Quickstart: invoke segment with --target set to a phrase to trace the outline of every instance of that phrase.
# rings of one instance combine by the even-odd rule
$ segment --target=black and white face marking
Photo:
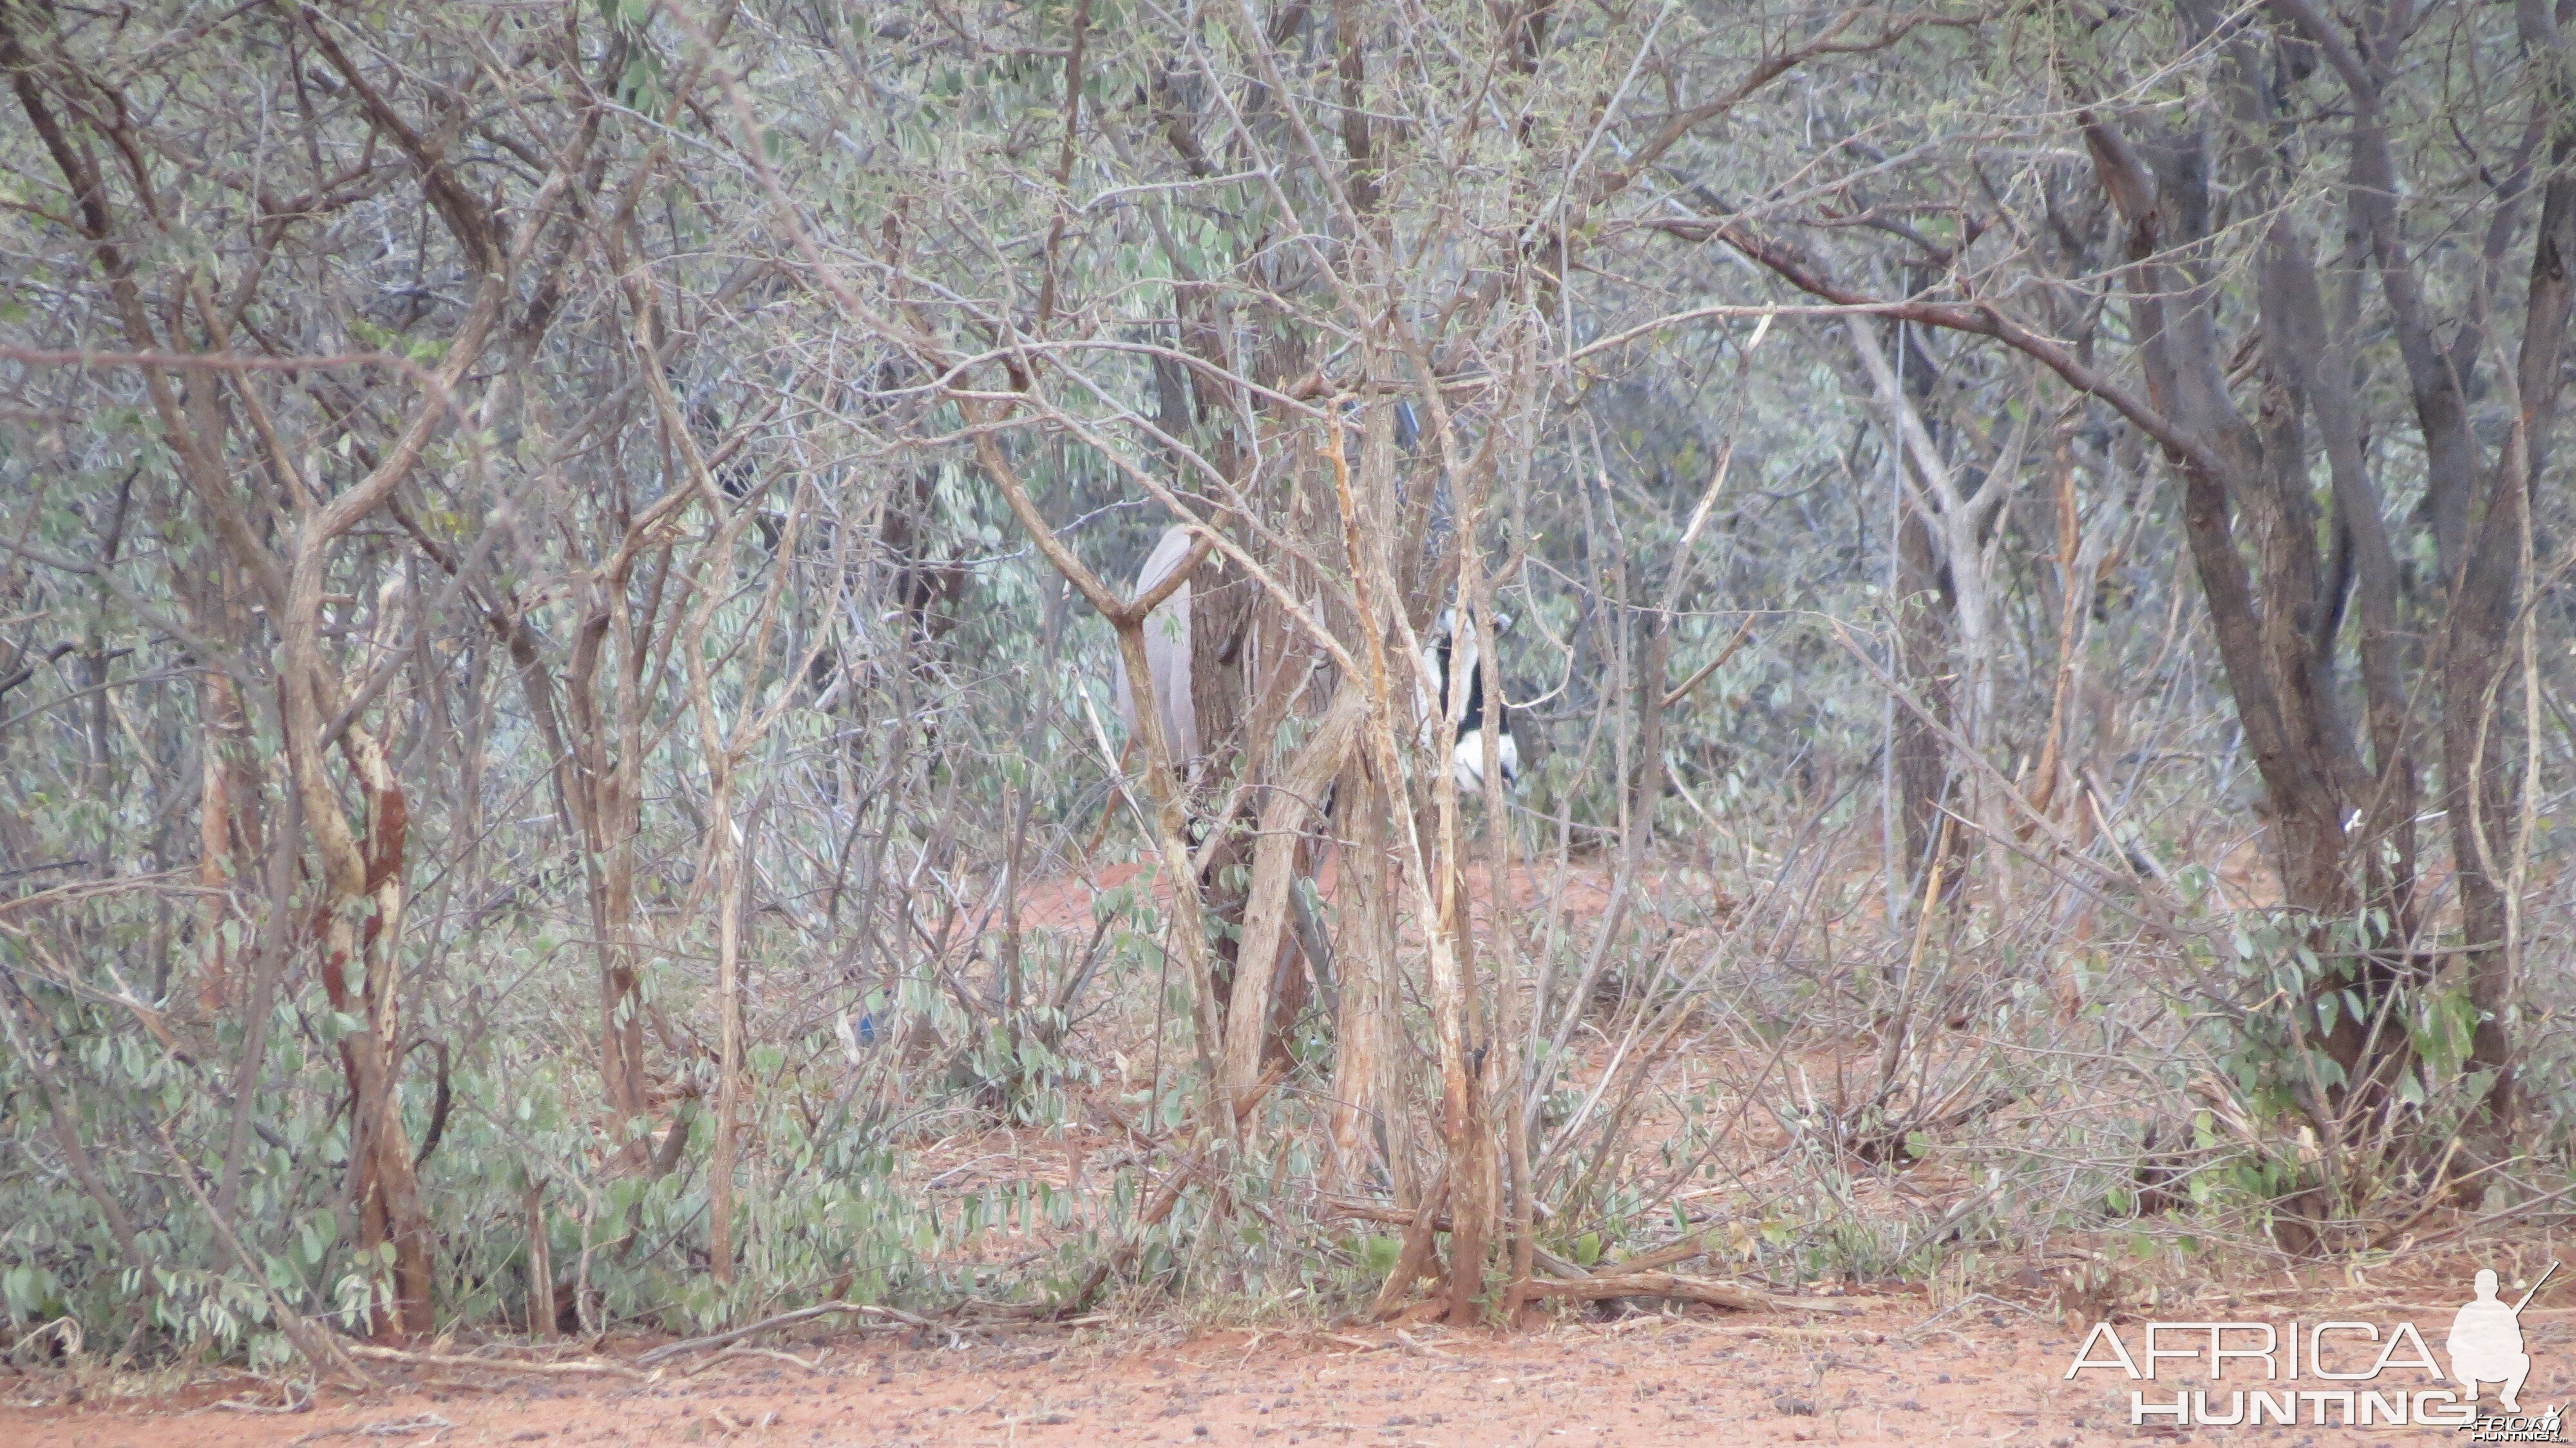
[[[1455,609],[1444,609],[1425,643],[1426,659],[1438,691],[1427,708],[1423,736],[1426,742],[1435,737],[1438,717],[1449,709],[1453,655],[1463,671],[1462,684],[1465,694],[1452,755],[1453,773],[1461,792],[1481,796],[1487,753],[1487,718],[1478,638],[1472,628],[1459,640],[1460,620]],[[1492,722],[1495,761],[1507,790],[1516,784],[1520,769],[1516,743],[1510,732],[1507,706],[1496,708]],[[1509,616],[1498,613],[1493,616],[1493,631],[1498,638],[1510,630]]]

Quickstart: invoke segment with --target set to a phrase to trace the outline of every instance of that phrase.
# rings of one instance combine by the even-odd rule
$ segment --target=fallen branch
[[[1412,1226],[1417,1213],[1408,1209],[1360,1201],[1326,1199],[1325,1204],[1334,1213],[1349,1218],[1402,1226]],[[1451,1221],[1445,1211],[1434,1215],[1433,1228],[1435,1232],[1445,1233],[1451,1231]]]
[[[1780,1305],[1766,1294],[1735,1284],[1662,1272],[1600,1273],[1577,1279],[1533,1278],[1526,1288],[1530,1297],[1588,1301],[1627,1297],[1658,1298],[1697,1302],[1737,1311],[1767,1311]]]
[[[1708,1244],[1705,1238],[1691,1237],[1645,1252],[1619,1262],[1604,1264],[1583,1275],[1589,1277],[1632,1275],[1666,1268],[1706,1255]]]
[[[264,1404],[244,1399],[221,1399],[205,1405],[207,1410],[237,1412],[256,1415],[287,1415],[304,1413],[313,1409],[314,1391],[311,1385],[305,1385],[301,1397],[297,1396],[296,1384],[289,1383],[284,1386],[286,1401],[280,1404]]]
[[[635,1360],[637,1367],[645,1367],[693,1352],[725,1347],[762,1332],[832,1314],[849,1313],[886,1318],[913,1327],[955,1332],[954,1328],[894,1308],[839,1302],[831,1302],[783,1313],[738,1328],[666,1344],[639,1355]]]
[[[1396,1338],[1405,1348],[1418,1355],[1441,1360],[1458,1361],[1455,1355],[1420,1342],[1402,1329],[1397,1329],[1395,1333]]]
[[[1762,1323],[1752,1324],[1720,1324],[1679,1318],[1671,1320],[1680,1322],[1701,1333],[1721,1337],[1820,1343],[1852,1342],[1862,1345],[1877,1345],[1886,1342],[1886,1334],[1872,1330],[1849,1327],[1817,1327]]]
[[[455,1427],[453,1422],[435,1412],[408,1417],[380,1420],[362,1424],[345,1425],[316,1429],[289,1441],[289,1448],[297,1448],[336,1437],[372,1437],[377,1438],[410,1437],[425,1433],[437,1433]]]
[[[735,1344],[727,1347],[680,1374],[684,1378],[691,1378],[711,1370],[725,1362],[742,1357],[761,1357],[784,1361],[809,1372],[819,1372],[822,1362],[829,1354],[829,1348],[810,1361],[781,1350]]]
[[[563,1361],[542,1362],[452,1354],[416,1352],[364,1343],[349,1343],[344,1350],[354,1356],[411,1366],[467,1368],[539,1375],[610,1374],[641,1381],[648,1375],[626,1365],[594,1357]]]

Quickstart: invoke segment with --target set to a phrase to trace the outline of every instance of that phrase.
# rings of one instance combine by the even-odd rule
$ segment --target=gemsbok
[[[1439,716],[1448,705],[1452,665],[1463,670],[1465,694],[1451,757],[1452,772],[1462,793],[1480,799],[1489,752],[1507,790],[1517,784],[1521,769],[1518,745],[1511,732],[1507,705],[1498,701],[1488,710],[1478,639],[1471,630],[1461,639],[1461,616],[1454,607],[1444,609],[1422,639],[1424,670],[1415,674],[1412,691],[1418,745],[1428,750],[1435,741]],[[1146,619],[1144,647],[1153,693],[1172,752],[1174,769],[1183,779],[1192,779],[1203,756],[1193,692],[1191,587],[1185,581]],[[1175,526],[1164,533],[1136,577],[1135,596],[1156,588],[1192,554],[1194,538],[1188,529]],[[1130,740],[1137,738],[1137,704],[1123,659],[1116,669],[1116,705]],[[1509,615],[1495,613],[1492,632],[1499,639],[1511,631]]]

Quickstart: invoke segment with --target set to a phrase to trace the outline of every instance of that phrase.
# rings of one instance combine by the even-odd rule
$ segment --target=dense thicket
[[[1362,0],[1137,4],[0,5],[0,385],[0,1302],[15,1333],[67,1317],[128,1346],[328,1354],[327,1326],[388,1335],[730,1319],[832,1295],[987,1313],[1076,1313],[1122,1291],[1393,1310],[1428,1276],[1459,1320],[1555,1295],[1610,1243],[1698,1233],[1743,1276],[1926,1273],[1962,1248],[2089,1254],[2115,1221],[2142,1252],[2380,1248],[2446,1214],[2562,1212],[2569,1183],[2566,1001],[2571,517],[2561,423],[2576,237],[2576,45],[2546,2],[1773,7]],[[1147,672],[1135,570],[1170,526],[1188,530],[1194,750],[1148,710],[1125,738],[1112,676]],[[1518,790],[1448,770],[1455,719],[1421,717],[1423,640],[1453,606],[1530,767]]]

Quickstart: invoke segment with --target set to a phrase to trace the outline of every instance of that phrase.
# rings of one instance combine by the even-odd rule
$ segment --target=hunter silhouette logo
[[[2463,1427],[2473,1443],[2565,1441],[2561,1411],[2558,1407],[2530,1417],[2522,1416],[2518,1396],[2532,1366],[2521,1332],[2520,1315],[2559,1268],[2554,1260],[2538,1281],[2510,1309],[2497,1298],[2498,1274],[2484,1268],[2476,1274],[2473,1299],[2457,1311],[2446,1345],[2462,1395],[2471,1402],[2478,1402],[2483,1384],[2499,1384],[2502,1414],[2480,1414]]]
[[[2525,1415],[2519,1398],[2533,1368],[2520,1317],[2559,1270],[2555,1261],[2516,1303],[2499,1299],[2497,1272],[2479,1270],[2471,1299],[2456,1311],[2443,1346],[2449,1373],[2413,1322],[2322,1321],[2318,1322],[2214,1321],[2146,1323],[2136,1351],[2111,1322],[2096,1322],[2063,1376],[2070,1382],[2091,1371],[2114,1370],[2133,1382],[2154,1382],[2179,1368],[2208,1381],[2170,1396],[2134,1389],[2128,1393],[2131,1425],[2210,1426],[2328,1426],[2415,1425],[2452,1427],[2472,1434],[2472,1442],[2565,1442],[2562,1414],[2556,1407]],[[2493,1391],[2501,1412],[2482,1411],[2481,1389]]]
[[[2510,1309],[2497,1298],[2498,1274],[2487,1268],[2475,1274],[2475,1298],[2457,1311],[2446,1345],[2454,1374],[2467,1398],[2477,1400],[2481,1383],[2501,1384],[2500,1404],[2507,1413],[2519,1413],[2518,1394],[2529,1373],[2532,1361],[2524,1349],[2519,1316],[2555,1272],[2558,1265],[2554,1261],[2541,1280]]]

